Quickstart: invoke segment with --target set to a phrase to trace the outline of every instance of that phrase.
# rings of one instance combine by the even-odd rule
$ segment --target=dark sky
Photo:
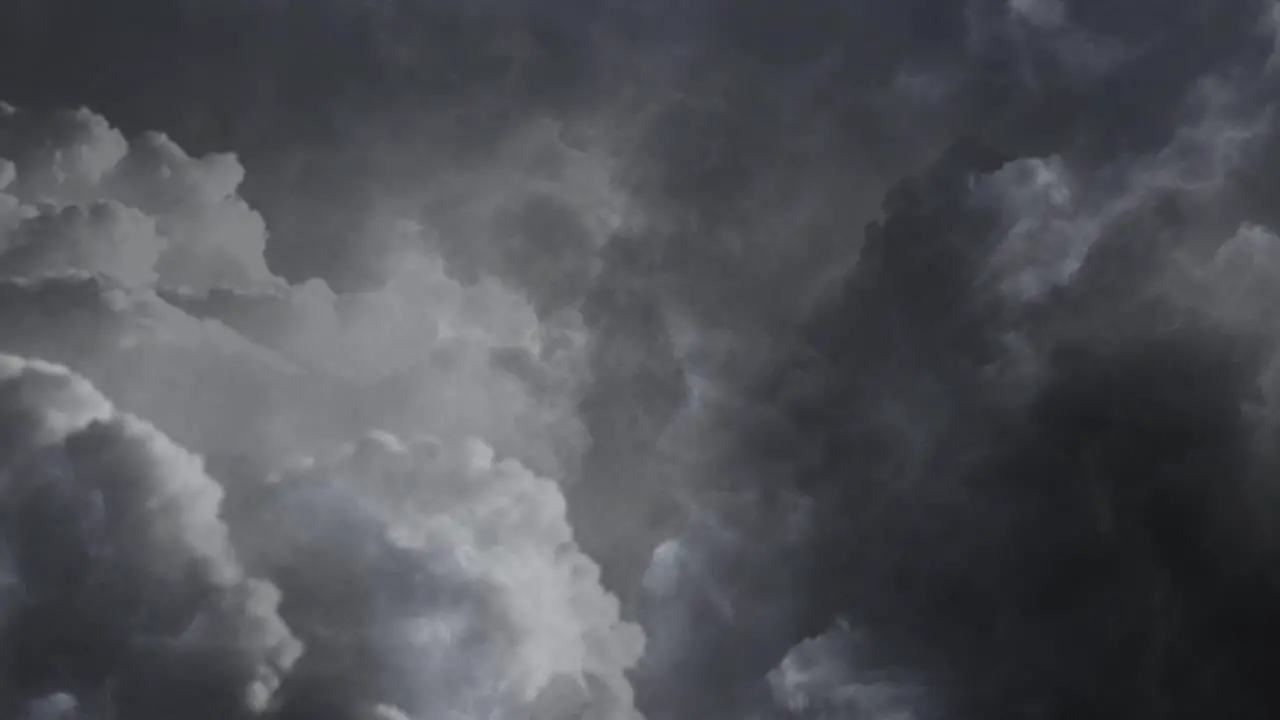
[[[273,274],[296,289],[315,277],[343,298],[374,291],[393,275],[391,222],[420,223],[416,250],[439,260],[442,275],[463,288],[496,282],[528,302],[527,319],[539,329],[580,321],[582,366],[504,349],[479,358],[433,355],[409,371],[350,387],[326,378],[245,380],[218,358],[181,410],[159,398],[180,380],[112,399],[202,453],[248,445],[231,422],[216,442],[192,419],[225,384],[229,418],[277,402],[309,417],[308,434],[372,429],[412,415],[397,396],[466,362],[515,379],[531,399],[518,412],[569,415],[580,436],[518,424],[492,441],[538,471],[555,466],[581,550],[600,564],[603,585],[647,634],[649,651],[628,676],[648,720],[1055,720],[1059,718],[1280,718],[1269,658],[1280,640],[1275,341],[1280,337],[1279,143],[1272,116],[1280,12],[1269,0],[0,0],[0,100],[37,114],[88,106],[132,138],[157,129],[194,155],[235,152],[246,172],[238,193],[264,216]],[[440,598],[427,580],[437,562],[343,544],[381,529],[327,494],[314,502],[351,527],[294,551],[338,555],[334,575],[261,561],[285,598],[282,621],[318,646],[263,712],[280,720],[395,718],[358,713],[370,697],[431,720],[439,668],[420,669],[373,640],[377,617]],[[38,605],[41,630],[76,616],[99,654],[74,664],[75,687],[97,687],[116,658],[126,690],[164,663],[120,650],[128,623],[58,601]],[[286,357],[302,324],[243,309],[265,297],[161,286],[162,304],[232,329]],[[173,669],[172,694],[137,691],[134,720],[209,697],[209,718],[241,717],[219,692],[279,646]],[[103,388],[136,388],[127,364],[98,372],[97,340],[76,341],[0,311],[5,352],[56,347],[57,359]],[[291,484],[259,486],[210,460],[211,475],[228,488],[230,534],[250,538],[293,514]],[[20,665],[75,655],[65,637],[5,629],[6,703],[75,689]],[[120,560],[181,616],[196,597],[239,592],[204,569],[181,583]],[[30,281],[40,254],[0,247],[4,277]],[[337,317],[375,326],[382,312],[333,301]],[[0,423],[26,439],[35,411],[24,405]],[[26,519],[9,545],[37,542],[48,529]],[[589,698],[614,697],[625,681],[604,673]],[[50,492],[0,506],[8,523]],[[556,399],[560,373],[582,382],[568,402]],[[583,719],[626,718],[597,704]]]

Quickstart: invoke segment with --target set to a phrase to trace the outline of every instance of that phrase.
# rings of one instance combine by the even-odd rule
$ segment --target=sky
[[[0,718],[48,720],[1016,720],[1280,717],[1269,661],[1280,635],[1278,395],[1280,391],[1280,136],[1272,110],[1280,87],[1280,7],[1267,0],[285,0],[0,0]]]

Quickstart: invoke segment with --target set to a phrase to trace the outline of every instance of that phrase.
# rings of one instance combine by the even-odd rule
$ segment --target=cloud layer
[[[573,411],[585,364],[581,322],[572,311],[543,320],[522,296],[491,280],[464,285],[445,274],[442,262],[409,244],[395,255],[396,270],[382,288],[341,295],[320,280],[294,286],[266,270],[264,222],[236,193],[244,171],[232,155],[192,158],[158,133],[127,141],[101,117],[85,110],[38,117],[6,106],[0,132],[6,159],[0,258],[5,351],[60,362],[76,370],[6,355],[4,376],[6,540],[10,567],[6,603],[9,715],[98,717],[364,717],[638,718],[626,672],[643,653],[643,633],[620,617],[620,603],[601,587],[598,566],[576,548],[561,486],[528,468],[565,475],[582,452],[582,428]],[[147,417],[194,450],[184,449],[138,416]]]
[[[18,356],[12,388],[63,383],[98,409],[83,429],[13,431],[20,452],[31,512],[72,515],[65,556],[14,562],[12,588],[41,588],[44,566],[80,579],[96,567],[120,585],[120,602],[82,608],[6,595],[6,611],[65,615],[93,641],[83,657],[63,638],[3,643],[41,658],[6,701],[15,717],[102,716],[111,705],[138,718],[195,699],[222,717],[423,719],[457,717],[776,720],[786,718],[1276,717],[1265,657],[1274,643],[1276,315],[1276,9],[1266,0],[913,0],[482,3],[444,0],[127,3],[128,11],[75,0],[0,7],[0,91],[29,109],[0,108],[0,350]],[[229,597],[211,622],[235,640],[165,665],[164,692],[138,679],[156,656],[134,648],[135,630],[191,622],[202,599]],[[101,558],[111,491],[131,502],[174,486],[200,490],[153,509],[161,529],[202,547],[132,538],[124,555]],[[15,428],[67,422],[64,395],[14,390]],[[154,602],[126,594],[123,577],[158,583]],[[68,470],[89,451],[110,459]],[[175,581],[174,562],[198,569]]]

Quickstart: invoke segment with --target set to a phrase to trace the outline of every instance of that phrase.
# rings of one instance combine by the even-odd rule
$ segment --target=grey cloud
[[[28,218],[7,234],[0,271],[8,277],[37,277],[69,271],[103,272],[130,286],[146,286],[156,280],[154,268],[166,243],[157,235],[154,221],[143,213],[118,203],[107,201],[85,207],[74,206]]]
[[[1271,328],[1266,269],[1276,222],[1267,65],[1276,49],[1264,1],[670,2],[141,3],[122,8],[64,0],[0,9],[0,85],[34,113],[6,112],[5,128],[24,126],[0,171],[0,232],[107,200],[147,215],[169,258],[60,239],[76,253],[13,265],[48,275],[4,282],[6,346],[59,358],[190,446],[216,448],[237,518],[251,518],[257,498],[315,497],[304,480],[263,487],[260,466],[293,449],[313,454],[373,427],[438,434],[445,449],[473,433],[542,474],[560,476],[574,538],[651,636],[635,676],[637,704],[656,720],[857,712],[832,695],[873,682],[881,669],[921,690],[863,710],[949,717],[1274,715],[1258,659],[1270,638],[1269,475]],[[285,685],[284,718],[411,717],[434,707],[398,680],[417,657],[385,634],[329,635],[351,613],[367,628],[398,621],[381,594],[422,599],[395,582],[421,564],[387,549],[384,517],[357,511],[379,470],[344,466],[352,488],[315,502],[349,535],[300,535],[295,547],[331,549],[342,581],[377,576],[364,593],[280,560],[284,607],[324,649]],[[557,716],[593,697],[607,703],[621,692],[620,661],[602,678],[548,680],[530,712]],[[798,667],[832,676],[782,689],[810,698],[806,710],[774,708],[780,676]],[[483,608],[482,641],[511,620],[466,578],[452,575]],[[343,601],[333,616],[289,600],[299,588]],[[269,521],[233,522],[248,557]],[[88,112],[48,116],[43,109],[86,104],[106,112],[125,134]],[[439,693],[444,705],[466,693],[470,669],[448,668],[463,679]],[[859,642],[828,632],[836,616],[849,617]],[[1248,638],[1216,622],[1223,615],[1250,620]],[[58,704],[52,690],[32,695],[31,712]],[[369,555],[337,538],[372,537]],[[365,454],[399,457],[385,438]],[[99,275],[49,275],[53,266]],[[1130,632],[1108,640],[1108,621]]]
[[[20,596],[7,605],[5,653],[9,672],[5,704],[37,701],[46,711],[55,700],[38,700],[44,693],[63,692],[101,713],[114,712],[137,718],[164,717],[176,711],[191,717],[236,717],[262,711],[303,649],[277,614],[279,592],[267,582],[247,577],[229,544],[228,530],[218,514],[223,489],[205,474],[200,461],[139,419],[118,413],[88,382],[56,366],[4,356],[0,391],[5,403],[4,486],[5,542]],[[183,664],[204,669],[184,681],[170,672]]]
[[[285,694],[282,716],[306,710],[312,683],[321,683],[332,708],[397,707],[411,717],[464,717],[477,712],[493,718],[581,718],[589,720],[636,718],[626,673],[644,650],[640,629],[619,619],[620,604],[598,585],[599,570],[573,543],[560,488],[514,462],[496,460],[491,449],[478,441],[449,446],[428,437],[407,443],[385,434],[373,434],[330,461],[321,460],[288,473],[263,490],[238,521],[240,541],[285,589],[284,615],[307,642],[309,650]],[[329,526],[331,532],[315,533],[317,520]]]
[[[150,133],[131,143],[101,116],[87,110],[55,112],[47,118],[10,108],[0,119],[0,153],[13,163],[15,179],[3,190],[20,204],[35,207],[23,224],[35,224],[29,233],[71,234],[46,227],[51,223],[76,223],[78,210],[72,207],[95,201],[105,204],[87,222],[122,223],[109,209],[123,204],[129,208],[129,223],[151,223],[153,227],[89,229],[108,237],[97,243],[81,238],[78,252],[48,246],[55,243],[24,238],[21,226],[14,242],[33,246],[22,251],[29,258],[34,251],[55,258],[63,256],[63,269],[102,270],[120,279],[147,286],[157,272],[167,284],[206,289],[217,286],[251,287],[275,281],[263,259],[267,233],[261,217],[236,195],[245,171],[233,155],[213,154],[196,160],[163,135]],[[138,268],[98,267],[92,262],[112,256],[121,263],[125,255]],[[150,244],[146,250],[110,248],[113,239]],[[40,221],[40,215],[57,214],[61,219]]]
[[[490,278],[463,285],[420,247],[405,247],[388,260],[395,269],[383,288],[336,294],[323,280],[295,286],[253,269],[265,267],[260,253],[241,264],[238,255],[266,237],[245,204],[236,193],[243,172],[233,156],[193,158],[159,135],[115,146],[116,132],[93,112],[54,115],[50,142],[16,142],[18,209],[36,192],[24,178],[50,178],[38,207],[20,217],[0,257],[13,271],[0,286],[5,348],[73,364],[133,409],[213,455],[210,466],[227,488],[226,526],[221,515],[222,488],[191,458],[206,486],[163,486],[185,480],[185,452],[160,439],[153,468],[129,448],[152,427],[122,415],[122,428],[92,425],[68,442],[70,462],[96,468],[114,487],[135,476],[157,487],[156,499],[136,492],[127,496],[173,518],[160,522],[154,554],[106,566],[97,573],[113,592],[155,594],[154,604],[191,602],[182,587],[181,542],[187,534],[220,552],[212,581],[230,588],[214,609],[185,615],[174,639],[148,634],[148,605],[127,616],[102,642],[141,650],[90,656],[90,676],[65,687],[43,679],[15,701],[26,713],[63,712],[55,692],[64,692],[78,711],[94,716],[116,709],[139,719],[201,701],[208,716],[331,717],[462,717],[479,711],[493,717],[602,720],[638,718],[627,673],[643,652],[644,633],[621,618],[621,605],[599,582],[599,567],[576,547],[561,487],[514,460],[497,459],[494,447],[555,471],[572,465],[582,443],[572,408],[585,359],[580,318],[570,310],[543,321],[526,299]],[[222,697],[240,670],[218,666],[220,652],[280,632],[301,638],[309,650],[301,660],[285,646],[248,679],[240,699]],[[110,537],[85,536],[35,513],[30,530],[52,540],[64,531],[90,554],[113,552]],[[63,395],[25,397],[27,412],[64,417]],[[69,656],[58,637],[36,635],[32,659]],[[423,439],[405,443],[382,431],[334,454],[345,438],[386,426]],[[119,151],[90,170],[68,161],[109,145]],[[221,266],[258,282],[209,288]],[[39,620],[52,626],[76,612],[51,601]],[[10,444],[49,442],[16,425],[4,434]],[[144,519],[122,518],[119,533],[146,533]],[[87,382],[67,373],[74,385],[115,413]],[[239,557],[267,582],[243,581]],[[165,263],[174,248],[195,265]],[[45,137],[34,120],[25,136]],[[210,261],[210,250],[234,250]],[[92,497],[83,512],[97,518]],[[245,609],[229,620],[217,612]]]
[[[1270,108],[1242,109],[1238,107],[1256,86],[1232,87],[1220,80],[1207,78],[1191,93],[1184,115],[1189,117],[1167,146],[1148,156],[1127,158],[1096,170],[1083,170],[1092,177],[1077,178],[1061,156],[1020,159],[976,181],[978,200],[1000,205],[1006,235],[990,259],[989,274],[1006,293],[1025,301],[1038,299],[1054,288],[1067,285],[1085,262],[1093,244],[1113,233],[1110,229],[1175,193],[1186,198],[1188,204],[1223,193],[1229,178],[1245,164],[1249,153],[1271,132]]]
[[[459,436],[479,434],[547,472],[559,475],[574,467],[584,438],[572,409],[585,371],[583,329],[571,310],[542,323],[525,298],[492,280],[464,285],[447,274],[445,264],[412,244],[399,246],[385,261],[394,268],[382,288],[337,294],[323,280],[292,286],[268,273],[262,253],[266,237],[261,218],[236,194],[245,173],[234,155],[189,156],[165,137],[148,133],[130,144],[102,118],[89,112],[53,114],[43,126],[37,117],[14,110],[8,129],[21,178],[53,178],[42,189],[21,181],[13,188],[16,219],[0,261],[16,279],[7,285],[8,349],[75,364],[131,410],[155,419],[184,441],[209,452],[250,452],[256,456],[309,451],[374,423]],[[216,396],[223,398],[205,413],[190,413],[191,403]],[[107,157],[88,171],[71,161],[81,156]],[[408,222],[395,232],[412,239],[421,231]],[[24,204],[39,195],[45,198],[39,208]]]
[[[861,649],[856,634],[846,626],[837,626],[823,634],[800,643],[789,651],[777,668],[770,672],[768,680],[776,702],[782,709],[798,718],[824,718],[845,717],[860,720],[913,720],[918,714],[913,710],[922,704],[919,692],[889,671],[876,671],[857,668],[855,662]]]
[[[1011,717],[1082,713],[1097,717],[1193,716],[1228,705],[1243,716],[1266,717],[1277,702],[1265,686],[1252,684],[1263,663],[1257,644],[1218,619],[1253,614],[1272,597],[1274,546],[1256,532],[1275,505],[1265,481],[1274,457],[1258,449],[1275,430],[1260,407],[1275,337],[1259,297],[1233,306],[1254,308],[1231,319],[1229,295],[1194,294],[1170,278],[1184,271],[1208,284],[1228,255],[1268,246],[1254,224],[1235,194],[1273,132],[1267,120],[1274,89],[1248,34],[1220,64],[1199,66],[1176,81],[1181,100],[1164,108],[1164,124],[1139,127],[1140,113],[1111,126],[1099,116],[1063,124],[1056,140],[1032,114],[1026,136],[956,144],[929,171],[895,188],[836,304],[813,317],[802,347],[762,385],[762,404],[776,420],[746,433],[747,456],[786,465],[815,501],[813,536],[800,610],[778,606],[816,636],[833,617],[849,618],[862,641],[830,664],[867,662],[920,683],[924,694],[902,702],[919,717]],[[1120,155],[1097,155],[1094,150],[1132,132],[1145,138]],[[1117,77],[1148,72],[1138,60]],[[1013,242],[1026,262],[1008,264]],[[1077,22],[1096,22],[1082,9]]]

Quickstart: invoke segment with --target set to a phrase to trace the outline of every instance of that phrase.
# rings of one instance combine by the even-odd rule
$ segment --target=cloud
[[[70,700],[38,695],[53,688],[80,703],[137,718],[164,717],[178,711],[190,717],[220,717],[264,709],[303,649],[279,617],[280,592],[269,582],[248,576],[234,553],[219,508],[224,490],[205,473],[200,459],[173,443],[147,423],[119,412],[84,379],[59,366],[4,355],[0,360],[0,395],[3,399],[4,444],[0,456],[5,482],[0,507],[5,516],[4,549],[9,581],[5,606],[6,648],[16,666],[3,703],[35,702],[32,714],[50,713]]]
[[[564,498],[556,482],[538,477],[514,461],[496,459],[491,448],[477,440],[451,445],[427,438],[406,442],[385,434],[373,434],[328,461],[318,461],[284,474],[265,489],[241,522],[241,540],[256,553],[255,562],[280,579],[289,603],[284,612],[310,648],[294,682],[326,682],[338,705],[398,707],[410,717],[516,717],[607,719],[635,718],[627,672],[644,650],[640,628],[620,620],[620,603],[600,587],[598,566],[578,550],[566,519]],[[317,521],[332,530],[317,534]]]
[[[860,671],[851,665],[861,649],[854,633],[847,627],[836,626],[824,634],[800,643],[789,651],[777,668],[770,672],[768,679],[775,701],[790,716],[801,718],[847,717],[870,720],[914,720],[918,715],[914,710],[920,703],[917,692],[904,686],[889,673]]]
[[[221,324],[193,318],[161,300],[153,291],[125,287],[105,276],[70,273],[0,283],[0,314],[7,331],[0,345],[7,352],[45,358],[77,368],[127,410],[164,426],[172,436],[204,453],[216,454],[234,450],[256,456],[294,451],[307,433],[300,427],[291,429],[299,406],[290,404],[290,397],[304,397],[319,381],[308,381],[301,369],[279,354],[255,344]],[[322,418],[314,418],[313,428],[325,427]]]
[[[571,310],[543,322],[526,299],[491,278],[465,285],[449,275],[442,261],[409,245],[386,260],[395,269],[384,285],[364,292],[336,293],[320,280],[291,286],[266,271],[262,219],[236,194],[244,172],[233,155],[192,158],[162,135],[148,133],[130,144],[99,115],[86,111],[39,117],[11,109],[6,133],[17,171],[8,191],[14,218],[0,256],[0,271],[8,270],[10,336],[1,344],[11,351],[37,354],[73,365],[99,383],[124,406],[158,422],[203,451],[272,456],[315,449],[363,430],[369,424],[459,436],[481,435],[547,473],[571,473],[586,439],[573,409],[585,371],[583,329]],[[407,222],[399,231],[412,237],[422,229]],[[191,413],[192,402],[209,409]]]
[[[774,606],[807,637],[821,637],[837,618],[847,618],[858,642],[802,643],[790,660],[808,680],[788,684],[781,669],[772,678],[807,702],[832,702],[832,692],[874,681],[881,668],[921,693],[897,695],[888,711],[959,718],[1078,713],[1099,717],[1154,717],[1168,712],[1209,713],[1228,705],[1253,718],[1274,713],[1277,699],[1259,676],[1266,639],[1245,637],[1222,618],[1249,616],[1272,601],[1274,542],[1258,529],[1274,511],[1274,454],[1262,449],[1275,434],[1265,390],[1273,385],[1275,337],[1264,293],[1269,236],[1239,197],[1273,141],[1266,54],[1239,38],[1219,56],[1164,79],[1177,101],[1159,104],[1158,121],[1148,123],[1151,104],[1117,117],[1027,114],[995,137],[960,138],[929,169],[887,193],[884,220],[871,226],[858,263],[829,307],[814,315],[793,350],[753,388],[760,418],[744,424],[742,467],[778,465],[813,502],[809,531],[790,607],[783,596]],[[1067,85],[1029,93],[1052,107],[1094,108]],[[1107,71],[1130,80],[1152,70],[1136,58]],[[1100,22],[1073,2],[1071,20],[1096,29]]]
[[[36,377],[64,377],[75,393],[13,391],[24,412],[68,425],[21,434],[26,422],[4,432],[17,462],[29,463],[24,447],[65,441],[72,475],[92,467],[108,488],[87,487],[82,509],[94,534],[36,513],[29,521],[35,544],[53,544],[65,532],[79,552],[58,562],[106,553],[92,580],[121,595],[120,619],[88,617],[85,632],[105,632],[83,671],[35,679],[29,692],[13,699],[14,713],[119,712],[144,719],[202,698],[209,716],[325,717],[492,717],[601,720],[638,719],[627,673],[643,653],[644,633],[621,617],[621,604],[600,585],[599,568],[575,544],[561,486],[527,468],[564,473],[582,452],[582,432],[573,411],[585,367],[585,332],[572,309],[541,318],[527,299],[490,277],[462,283],[420,248],[405,248],[387,262],[395,268],[384,287],[338,294],[321,280],[292,286],[264,272],[260,223],[236,193],[244,172],[232,156],[192,158],[158,134],[129,143],[93,112],[55,114],[44,123],[14,110],[7,149],[17,168],[8,188],[14,220],[0,250],[2,348],[71,365],[121,404],[209,455],[209,475],[200,461],[105,399],[80,375],[31,360]],[[125,556],[94,522],[113,491],[138,504],[110,526],[128,542],[150,542]],[[217,561],[191,581],[213,585],[209,610],[198,608],[184,578],[205,554]],[[83,609],[50,603],[38,620],[53,627]],[[62,639],[37,635],[35,651],[64,664]],[[217,694],[240,679],[244,673],[242,709]],[[220,658],[247,646],[246,670]],[[255,634],[282,636],[277,644],[255,650]],[[145,623],[177,623],[168,637]],[[376,427],[423,439],[406,442]]]
[[[229,538],[247,567],[281,587],[280,613],[309,648],[274,697],[279,719],[433,717],[472,702],[518,718],[629,713],[629,667],[638,705],[654,720],[899,712],[960,719],[1039,714],[1142,717],[1170,712],[1276,715],[1265,687],[1270,541],[1274,355],[1267,262],[1275,227],[1270,63],[1275,47],[1258,0],[843,2],[462,3],[437,0],[348,3],[152,2],[95,8],[73,0],[51,0],[0,9],[0,82],[32,112],[5,109],[0,125],[0,349],[68,364],[116,403],[202,454],[226,489]],[[529,472],[468,469],[472,436]],[[12,714],[66,711],[57,687],[39,687]],[[645,659],[618,621],[630,613],[646,627]],[[266,482],[289,456],[321,458]],[[595,609],[583,616],[563,610],[570,596]],[[89,111],[47,112],[89,103],[124,129]],[[1248,619],[1247,637],[1217,619]],[[388,432],[335,453],[376,427]],[[502,553],[481,538],[511,538]]]
[[[58,693],[38,699],[28,703],[25,714],[21,716],[24,720],[63,720],[74,719],[78,713],[78,704],[74,698],[64,693]]]
[[[1256,225],[1244,225],[1217,248],[1207,263],[1186,268],[1191,277],[1183,279],[1193,284],[1183,301],[1212,315],[1225,326],[1247,331],[1274,332],[1275,318],[1273,314],[1275,305],[1274,293],[1280,239],[1269,229]]]
[[[440,259],[409,252],[385,285],[373,291],[337,294],[318,280],[280,292],[250,294],[221,291],[205,295],[162,291],[163,297],[192,315],[228,327],[286,359],[335,388],[351,388],[344,396],[371,421],[388,428],[436,433],[450,437],[482,436],[543,472],[570,477],[587,438],[574,408],[587,374],[585,329],[576,313],[564,313],[541,322],[528,301],[490,278],[467,286],[448,276]]]
[[[59,258],[67,269],[102,270],[124,281],[147,284],[155,273],[168,285],[207,289],[218,286],[252,287],[275,282],[265,263],[266,231],[262,218],[235,194],[244,177],[244,169],[233,155],[213,154],[196,160],[163,135],[151,132],[131,143],[102,117],[85,109],[55,113],[50,117],[33,116],[6,105],[0,113],[0,156],[9,159],[12,177],[2,190],[19,203],[34,206],[7,244],[38,245],[25,253],[39,252],[47,263]],[[72,227],[48,228],[49,224],[72,225],[81,223],[80,252],[42,246],[38,235],[75,233]],[[98,267],[113,256],[118,262],[125,254],[138,268]],[[145,250],[115,247],[124,238],[147,245]],[[67,209],[95,202],[101,204],[80,210]],[[143,227],[129,227],[126,223],[144,223]]]
[[[7,233],[7,246],[0,255],[0,272],[9,277],[37,277],[69,271],[101,272],[132,286],[144,286],[155,282],[155,265],[166,244],[158,235],[153,220],[139,211],[115,202],[105,201],[86,206],[72,206],[28,218]]]
[[[1060,0],[1008,0],[1008,7],[1010,13],[1025,20],[1033,25],[1043,28],[1055,27],[1060,25],[1066,20],[1066,5]]]
[[[1126,159],[1090,172],[1094,177],[1076,178],[1061,156],[1018,159],[976,181],[978,201],[995,204],[1003,216],[1004,238],[989,260],[988,276],[1007,297],[1022,301],[1034,301],[1072,282],[1094,244],[1114,232],[1113,228],[1175,193],[1190,202],[1220,195],[1229,179],[1244,163],[1251,148],[1256,148],[1270,130],[1270,109],[1240,109],[1241,97],[1250,91],[1210,79],[1200,83],[1189,100],[1186,112],[1190,117],[1167,146],[1148,156]]]

